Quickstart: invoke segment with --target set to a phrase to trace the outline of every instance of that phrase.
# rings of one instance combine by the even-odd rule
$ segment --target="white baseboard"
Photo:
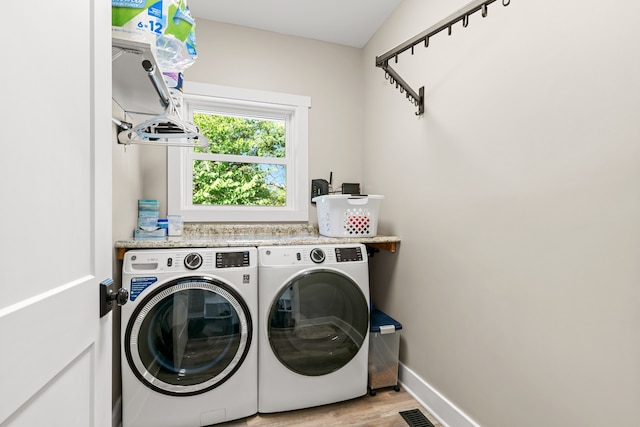
[[[122,425],[122,397],[120,396],[116,402],[112,409],[112,427],[121,427]]]
[[[431,386],[407,367],[400,363],[399,366],[399,381],[405,390],[409,393],[435,417],[445,427],[481,427],[479,425]]]

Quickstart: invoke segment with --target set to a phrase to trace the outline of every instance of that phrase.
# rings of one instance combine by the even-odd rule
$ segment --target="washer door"
[[[276,297],[271,306],[268,321],[268,337],[272,350],[281,363],[294,372],[308,376],[324,375],[339,370],[355,357],[362,346],[367,335],[369,322],[369,309],[367,301],[359,286],[347,276],[336,271],[319,269],[301,274],[290,281]]]
[[[133,371],[142,382],[153,390],[170,395],[185,396],[203,393],[220,385],[233,375],[242,363],[250,347],[252,338],[252,320],[246,304],[233,289],[221,281],[206,277],[188,277],[170,282],[160,287],[145,298],[135,310],[127,326],[124,343],[127,360]]]

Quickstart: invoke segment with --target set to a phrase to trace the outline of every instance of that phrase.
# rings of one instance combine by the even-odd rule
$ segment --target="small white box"
[[[168,223],[168,236],[181,236],[183,231],[183,225],[184,227],[183,219],[181,215],[167,215]]]
[[[332,237],[372,237],[377,234],[378,218],[378,214],[380,202],[385,196],[377,195],[352,195],[344,194],[342,195],[325,195],[316,197],[312,199],[316,204],[317,210],[319,231],[321,235]]]

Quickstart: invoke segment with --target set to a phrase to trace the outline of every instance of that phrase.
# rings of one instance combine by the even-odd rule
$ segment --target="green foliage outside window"
[[[208,205],[286,206],[286,171],[283,165],[268,163],[268,158],[285,158],[285,123],[281,121],[244,118],[198,113],[194,113],[193,121],[210,141],[208,153],[228,155],[265,157],[265,162],[261,163],[242,162],[240,157],[237,162],[209,160],[194,160],[193,169],[193,203]],[[196,152],[203,152],[201,148],[195,148]]]

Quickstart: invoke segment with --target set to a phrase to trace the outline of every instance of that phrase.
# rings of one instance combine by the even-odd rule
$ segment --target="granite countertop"
[[[129,238],[116,241],[114,245],[121,256],[128,249],[191,247],[227,247],[281,245],[304,245],[346,243],[362,243],[394,252],[396,251],[396,244],[400,242],[400,237],[379,235],[372,237],[328,237],[320,235],[317,226],[304,224],[239,224],[229,225],[185,223],[182,236],[143,240]]]

